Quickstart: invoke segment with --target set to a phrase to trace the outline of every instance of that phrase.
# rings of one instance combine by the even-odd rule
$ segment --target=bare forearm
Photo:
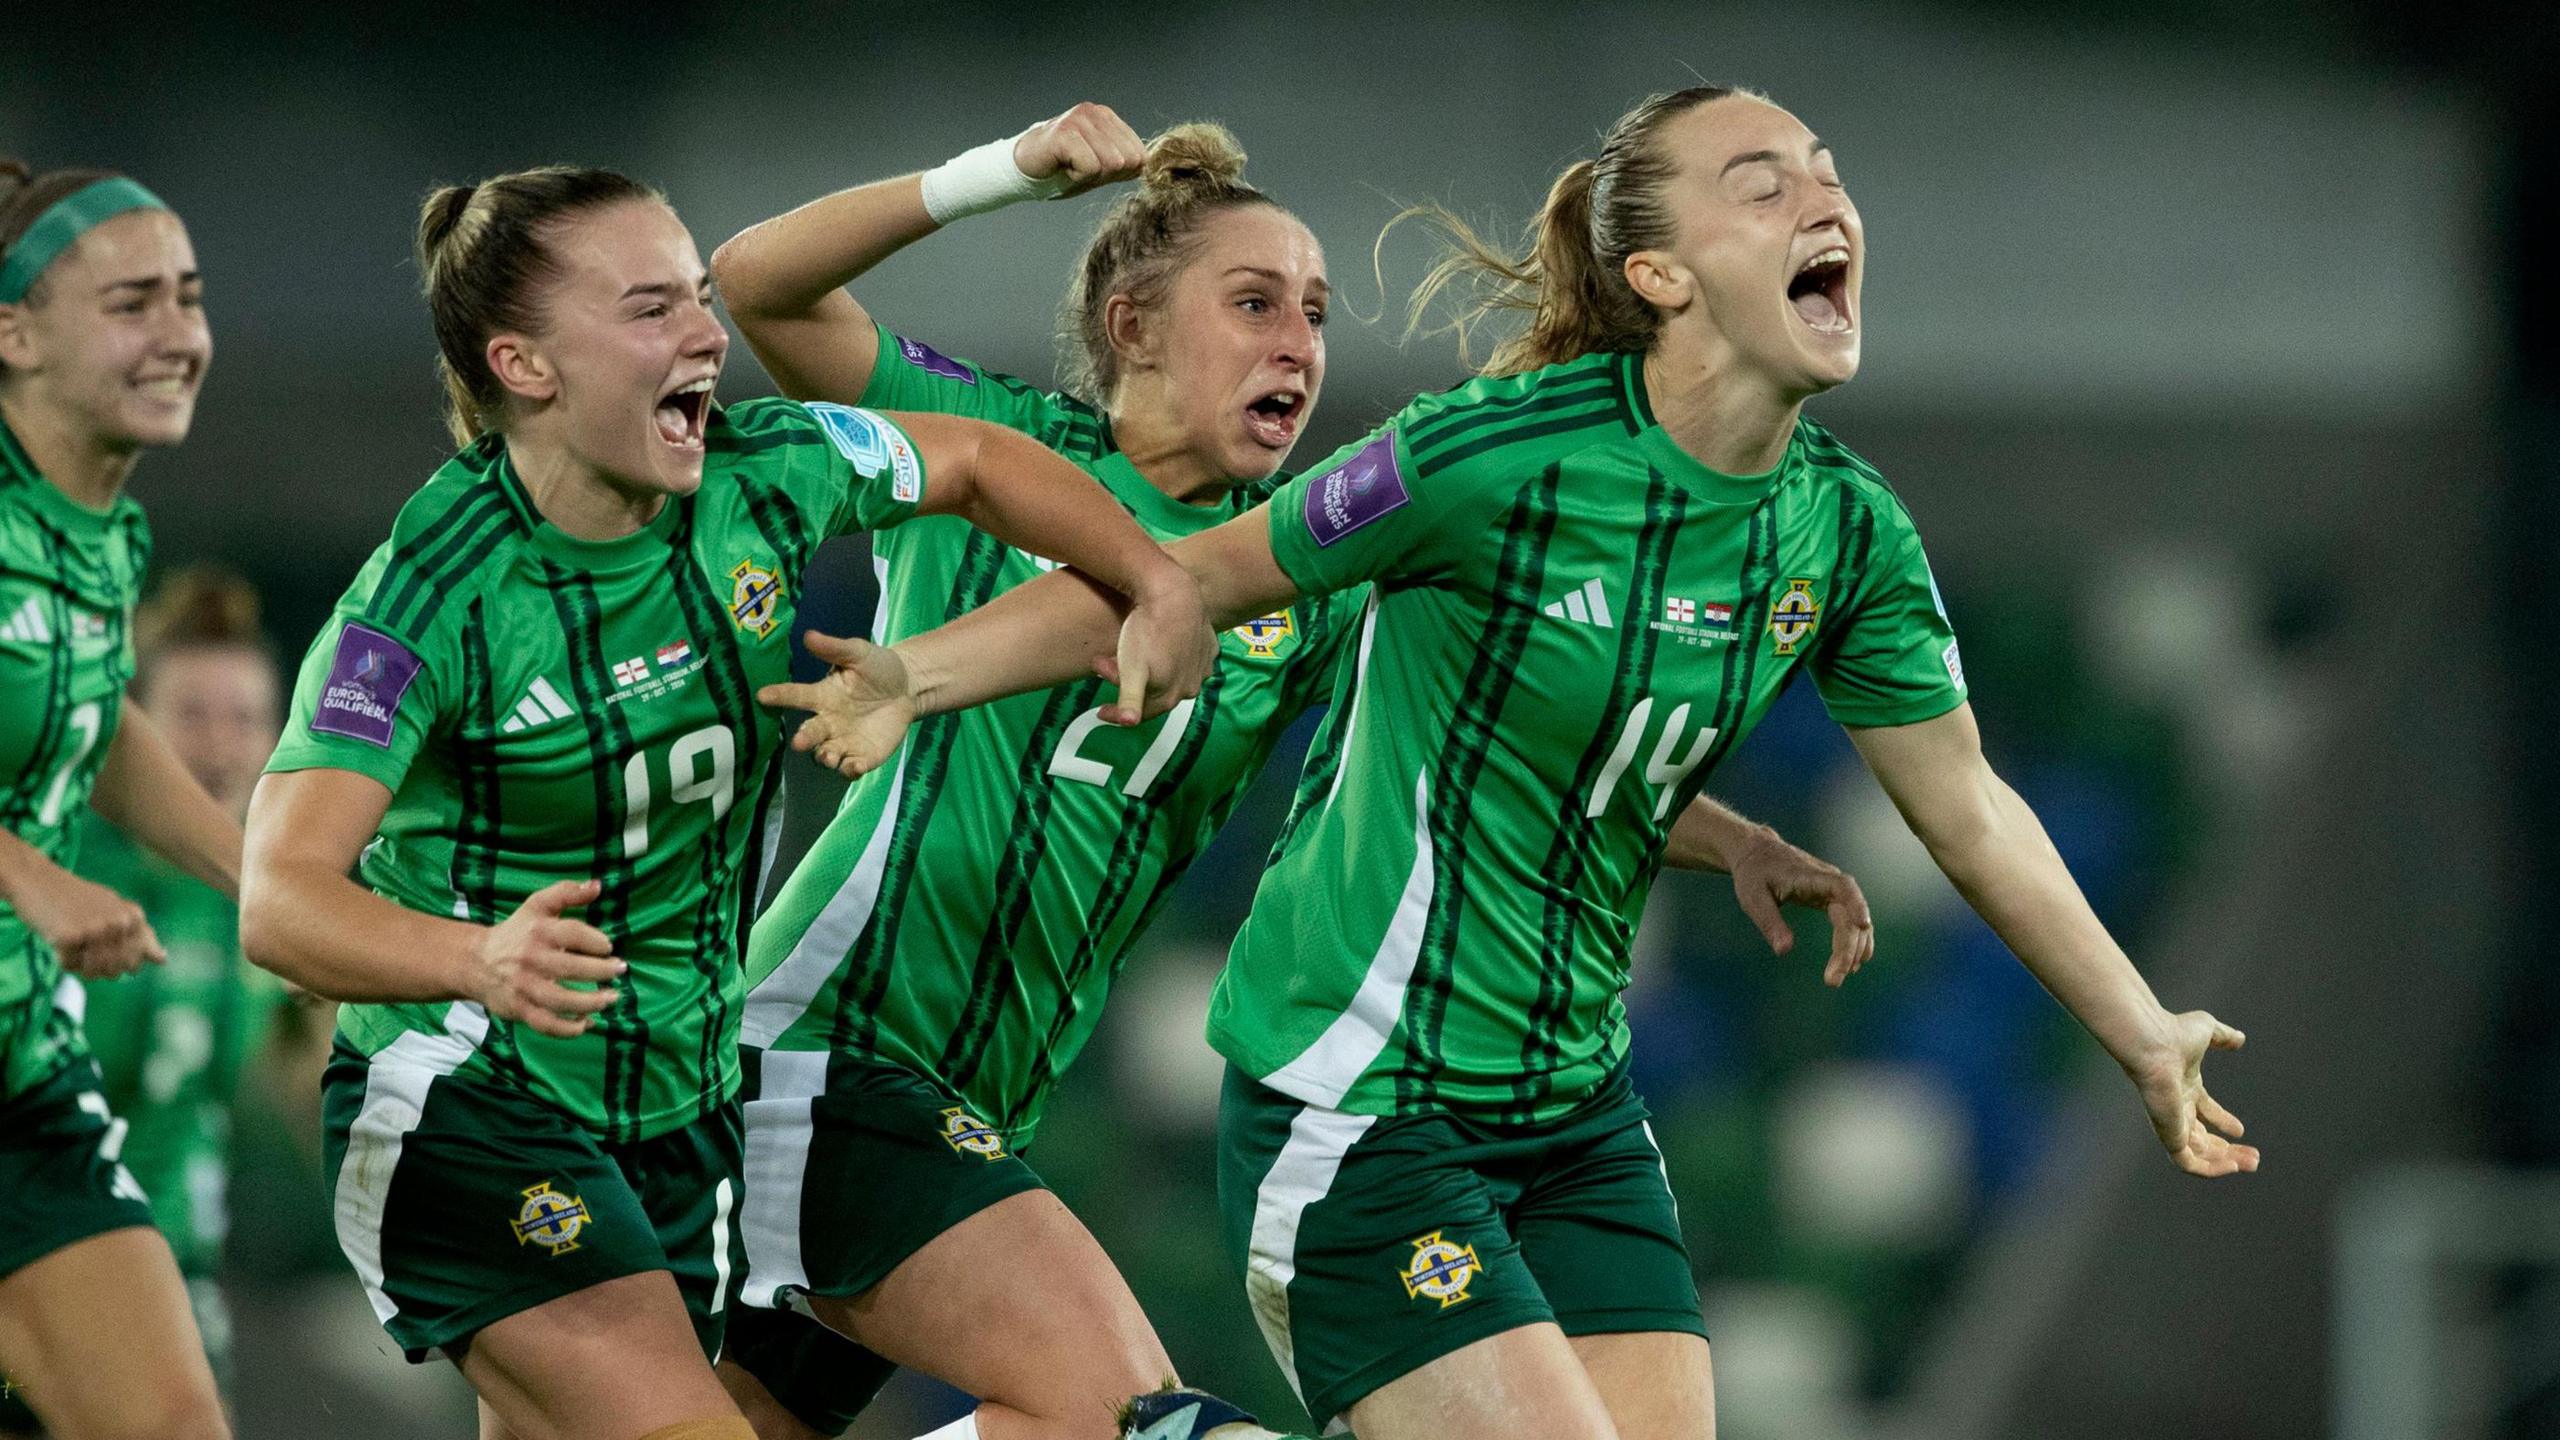
[[[871,267],[939,228],[923,206],[919,175],[909,174],[834,193],[744,230],[716,250],[712,265],[723,299],[743,326],[757,319],[806,317]]]
[[[60,868],[43,852],[9,831],[0,828],[0,900],[15,906],[21,904],[29,886],[49,876]]]
[[[1137,601],[1163,585],[1189,585],[1180,567],[1140,528],[1110,492],[1036,442],[1009,431],[984,426],[966,489],[954,508],[977,528],[1015,547],[1071,566],[1120,594]]]
[[[2004,782],[1989,776],[1976,822],[1939,835],[1922,834],[1943,873],[2043,985],[2128,1070],[2176,1044],[2170,1018],[2146,982],[2095,915],[2034,813]]]
[[[1710,797],[1702,794],[1687,807],[1669,831],[1663,862],[1672,868],[1730,873],[1737,859],[1755,842],[1777,835],[1773,828],[1753,822]]]
[[[276,865],[251,870],[242,898],[241,937],[245,953],[255,963],[319,996],[338,1001],[386,1003],[447,1000],[466,994],[473,949],[483,931],[476,925],[416,912],[374,894],[340,874],[307,867]]]
[[[238,898],[243,845],[240,825],[203,790],[146,714],[129,708],[114,737],[91,798],[92,807],[127,836],[230,898]]]
[[[1112,654],[1124,611],[1118,597],[1094,580],[1074,571],[1060,570],[1039,577],[942,626],[891,647],[905,665],[920,715],[966,708],[1009,695],[1050,688],[1092,674],[1097,658]]]

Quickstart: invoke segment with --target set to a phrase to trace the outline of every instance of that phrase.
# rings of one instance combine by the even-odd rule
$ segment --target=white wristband
[[[922,201],[929,215],[938,225],[997,209],[1020,201],[1055,198],[1072,182],[1064,172],[1036,180],[1023,174],[1013,158],[1018,135],[997,140],[967,150],[921,175]]]

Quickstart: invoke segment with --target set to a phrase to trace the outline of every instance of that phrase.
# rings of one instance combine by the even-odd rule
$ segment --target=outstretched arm
[[[2055,998],[2084,1025],[2133,1080],[2163,1145],[2182,1169],[2204,1177],[2256,1170],[2258,1149],[2236,1142],[2244,1127],[2205,1092],[2199,1072],[2208,1049],[2239,1049],[2244,1035],[2203,1011],[2170,1014],[2095,916],[2030,807],[1992,771],[1981,751],[1979,733],[1968,705],[1912,725],[1848,731],[1860,754],[1950,881]]]
[[[794,736],[794,746],[851,778],[885,763],[915,718],[1057,685],[1097,672],[1121,682],[1119,701],[1103,710],[1109,723],[1134,724],[1178,699],[1167,691],[1140,701],[1131,681],[1131,645],[1118,599],[1081,574],[1061,569],[1025,583],[950,622],[888,648],[816,634],[806,637],[812,654],[838,668],[816,684],[767,686],[758,697],[765,706],[813,711]],[[1168,546],[1168,552],[1196,581],[1212,632],[1292,604],[1301,594],[1272,556],[1266,506]]]
[[[963,215],[1021,199],[1070,195],[1136,176],[1144,160],[1144,143],[1108,108],[1088,101],[1007,141],[1010,153],[984,154],[985,146],[929,174],[909,174],[840,191],[746,229],[718,248],[711,263],[718,290],[752,349],[786,396],[859,403],[877,361],[878,343],[871,316],[845,287],[884,259]]]
[[[895,416],[916,441],[930,479],[918,508],[925,513],[953,514],[1014,547],[1059,561],[1124,597],[1129,603],[1128,622],[1117,635],[1121,704],[1150,713],[1196,693],[1216,659],[1216,637],[1202,621],[1202,599],[1194,579],[1143,531],[1106,489],[1058,455],[1019,433],[980,420],[906,411]]]

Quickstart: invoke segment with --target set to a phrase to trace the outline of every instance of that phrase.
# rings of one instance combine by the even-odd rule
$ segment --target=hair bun
[[[1191,188],[1217,190],[1240,187],[1247,156],[1232,133],[1216,122],[1200,121],[1175,125],[1150,140],[1142,174],[1142,185],[1151,192]]]
[[[209,647],[264,648],[260,598],[255,588],[237,572],[218,563],[201,562],[173,568],[162,580],[152,597],[137,609],[134,623],[136,647],[147,656],[172,648]]]

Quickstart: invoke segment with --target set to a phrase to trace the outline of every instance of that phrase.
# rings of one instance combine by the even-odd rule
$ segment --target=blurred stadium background
[[[2560,908],[2553,667],[2537,651],[2560,596],[2560,339],[2535,225],[2558,194],[2551,6],[2170,0],[2144,7],[1990,0],[1361,6],[1048,6],[1026,17],[948,6],[249,8],[19,15],[0,58],[0,153],[131,171],[186,217],[206,271],[219,356],[191,443],[140,471],[162,562],[222,558],[259,580],[291,654],[445,448],[408,238],[425,187],[552,159],[615,165],[663,184],[703,245],[828,189],[911,168],[1093,97],[1140,127],[1220,117],[1253,153],[1248,175],[1311,223],[1354,310],[1378,307],[1369,246],[1397,202],[1431,197],[1512,226],[1624,106],[1696,75],[1761,85],[1832,141],[1871,235],[1866,373],[1816,409],[1895,480],[1929,537],[1995,761],[2043,815],[2100,910],[2174,1006],[2209,1006],[2253,1035],[2212,1077],[2269,1155],[2255,1179],[2186,1182],[2159,1156],[2123,1083],[1940,880],[1803,686],[1716,780],[1715,791],[1861,875],[1879,916],[1879,961],[1840,995],[1818,985],[1819,920],[1795,959],[1772,961],[1715,882],[1666,881],[1635,960],[1636,1063],[1677,1185],[1716,1340],[1721,1433],[1731,1440],[2560,1436],[2560,1178],[2560,1054],[2560,979],[2542,945]],[[1278,765],[1130,966],[1123,997],[1032,1156],[1123,1265],[1189,1378],[1296,1418],[1213,1241],[1209,1152],[1216,1072],[1198,1017],[1291,778]],[[245,1438],[468,1434],[469,1399],[448,1370],[400,1364],[335,1253],[310,1164],[271,1114],[244,1115],[232,1255]],[[971,222],[889,264],[862,291],[883,321],[949,351],[1045,380],[1053,308],[1099,200]],[[1343,319],[1305,463],[1458,369],[1448,346]],[[845,546],[803,612],[839,631],[868,618],[868,565]],[[966,1403],[903,1381],[857,1434],[911,1436]],[[804,844],[834,804],[828,776],[791,772],[792,828]],[[1420,272],[1412,244],[1385,254],[1390,301]],[[766,387],[740,345],[723,393]]]

